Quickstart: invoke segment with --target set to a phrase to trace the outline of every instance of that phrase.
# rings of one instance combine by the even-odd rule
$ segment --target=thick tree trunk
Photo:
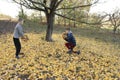
[[[47,26],[46,37],[46,41],[50,41],[49,42],[53,41],[52,37],[53,29],[54,21],[55,15],[53,14],[46,14],[47,22]]]

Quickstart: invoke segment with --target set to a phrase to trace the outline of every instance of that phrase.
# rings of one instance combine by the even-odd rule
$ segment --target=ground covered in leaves
[[[67,50],[64,45],[65,41],[63,40],[62,39],[61,34],[63,27],[59,32],[57,28],[56,28],[53,35],[55,42],[48,42],[44,41],[45,32],[43,28],[42,31],[44,32],[37,31],[38,29],[37,27],[35,30],[31,31],[29,27],[28,32],[25,33],[29,36],[29,41],[25,42],[21,40],[22,46],[22,52],[25,53],[20,55],[20,59],[16,59],[15,56],[15,49],[13,44],[12,33],[1,34],[0,37],[0,80],[120,80],[120,46],[119,41],[117,42],[113,42],[112,44],[112,40],[111,38],[101,37],[96,37],[99,35],[94,36],[94,39],[93,36],[88,37],[90,34],[84,33],[84,28],[83,30],[73,29],[77,41],[77,45],[75,49],[76,50],[81,50],[81,54],[80,55],[74,54],[67,54],[66,52]],[[120,40],[118,35],[115,41]],[[92,33],[91,33],[92,36],[94,34]],[[104,38],[104,42],[103,39],[103,38]]]

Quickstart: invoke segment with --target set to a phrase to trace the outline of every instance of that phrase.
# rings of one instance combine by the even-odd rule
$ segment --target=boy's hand
[[[26,42],[26,41],[30,40],[29,39],[27,35],[25,35],[21,37],[22,40]]]

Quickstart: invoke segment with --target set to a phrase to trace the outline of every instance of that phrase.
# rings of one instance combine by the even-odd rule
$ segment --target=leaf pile
[[[27,42],[21,41],[22,45],[22,52],[25,54],[20,55],[21,58],[17,60],[15,57],[15,50],[12,38],[12,34],[0,35],[0,79],[3,80],[38,80],[36,79],[43,80],[120,80],[120,60],[119,56],[114,55],[114,53],[112,54],[110,53],[116,51],[116,53],[120,54],[119,51],[119,49],[117,50],[110,44],[105,43],[101,42],[97,42],[97,41],[93,39],[89,40],[88,38],[83,38],[82,36],[79,40],[79,37],[76,37],[78,42],[78,44],[76,48],[74,49],[76,50],[80,49],[81,51],[81,55],[73,54],[70,55],[66,53],[67,50],[64,45],[64,41],[61,39],[61,35],[59,34],[54,34],[53,36],[55,40],[56,38],[55,42],[49,43],[51,42],[45,42],[43,39],[43,33],[39,34],[33,33],[29,33],[27,34],[29,37],[29,41]],[[111,48],[111,52],[110,50]]]

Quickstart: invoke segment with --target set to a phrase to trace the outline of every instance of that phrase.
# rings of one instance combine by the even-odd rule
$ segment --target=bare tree
[[[47,22],[47,26],[46,37],[46,41],[52,41],[53,26],[54,25],[55,15],[60,15],[58,16],[65,17],[58,14],[60,13],[57,13],[57,11],[65,9],[72,9],[77,8],[90,6],[96,3],[97,2],[99,1],[97,0],[95,0],[95,2],[89,4],[83,5],[79,5],[75,6],[77,5],[73,6],[74,5],[67,7],[60,7],[60,3],[61,5],[63,1],[64,2],[66,0],[12,0],[15,2],[19,4],[21,4],[27,8],[32,9],[39,11],[43,11],[45,13]],[[69,0],[71,1],[73,0]]]
[[[107,14],[109,15],[109,19],[113,27],[113,33],[115,34],[117,30],[117,29],[120,25],[120,11],[118,10],[116,11],[115,12],[111,14]]]
[[[92,24],[94,22],[93,26],[94,24],[97,25],[102,26],[107,24],[104,23],[109,22],[108,15],[106,13],[103,15],[93,14],[90,16],[90,20]]]

